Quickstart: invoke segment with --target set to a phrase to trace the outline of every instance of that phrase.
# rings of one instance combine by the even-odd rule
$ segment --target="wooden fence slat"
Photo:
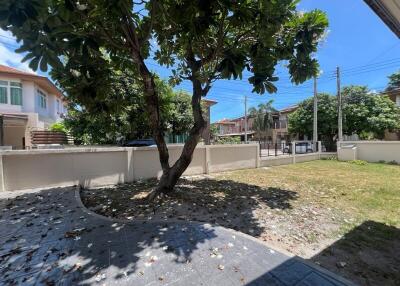
[[[73,137],[68,134],[64,132],[56,131],[32,131],[31,134],[31,140],[33,145],[42,144],[73,144]]]

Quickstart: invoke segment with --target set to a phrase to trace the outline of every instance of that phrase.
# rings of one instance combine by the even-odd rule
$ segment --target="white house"
[[[48,78],[31,73],[18,70],[4,65],[0,65],[0,146],[10,146],[14,149],[31,148],[31,131],[38,130],[45,130],[52,124],[60,120],[66,111],[66,106],[63,95],[61,92]]]

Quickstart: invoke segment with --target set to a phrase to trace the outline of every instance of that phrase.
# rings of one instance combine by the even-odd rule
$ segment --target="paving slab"
[[[139,286],[162,285],[253,285],[277,285],[284,286],[305,285],[326,286],[353,285],[352,283],[330,272],[297,257],[290,257],[271,248],[252,237],[229,229],[204,223],[188,222],[128,222],[113,220],[94,214],[82,206],[77,188],[72,187],[8,193],[0,193],[0,285],[132,285]]]

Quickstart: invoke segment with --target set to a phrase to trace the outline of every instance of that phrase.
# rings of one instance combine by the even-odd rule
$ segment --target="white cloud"
[[[12,45],[16,44],[16,39],[12,34],[10,31],[7,31],[0,29],[0,38],[1,42],[8,44],[12,44]]]
[[[28,62],[21,63],[22,58],[23,60],[24,54],[13,52],[19,45],[15,39],[10,32],[0,29],[0,64],[12,67],[29,72],[36,73],[29,68]]]

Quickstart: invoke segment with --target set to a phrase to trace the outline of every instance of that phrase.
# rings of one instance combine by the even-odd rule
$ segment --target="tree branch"
[[[135,63],[137,64],[144,88],[146,106],[149,117],[149,122],[153,132],[153,136],[158,148],[161,167],[163,171],[163,175],[168,174],[170,170],[168,149],[164,138],[164,134],[160,114],[159,97],[153,75],[147,67],[141,54],[139,42],[134,23],[130,17],[128,11],[123,11],[123,22],[121,27],[124,33],[130,48],[132,57]]]
[[[202,114],[201,101],[202,96],[206,96],[205,90],[202,89],[202,84],[198,77],[201,66],[201,61],[196,61],[190,42],[187,47],[186,56],[186,60],[188,65],[192,72],[191,80],[193,85],[193,89],[192,100],[191,102],[194,120],[194,125],[189,132],[189,136],[187,140],[184,145],[182,152],[179,158],[171,168],[171,171],[180,175],[184,172],[191,162],[193,153],[195,149],[200,138],[201,134],[205,127],[206,123],[204,119]]]
[[[219,24],[218,33],[218,37],[216,46],[210,54],[201,60],[202,65],[204,65],[214,60],[217,55],[218,51],[222,48],[223,42],[224,38],[225,39],[227,32],[224,32],[224,27],[226,16],[226,14],[225,14]]]

